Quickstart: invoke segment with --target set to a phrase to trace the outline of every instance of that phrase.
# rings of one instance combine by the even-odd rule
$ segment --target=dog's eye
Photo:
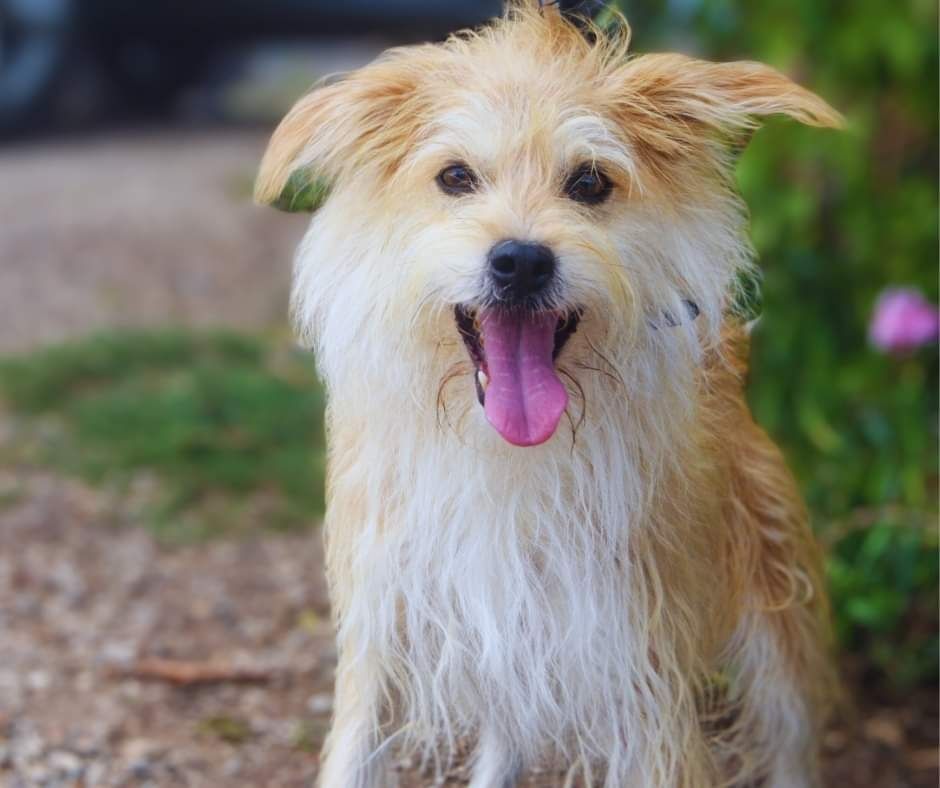
[[[612,184],[603,172],[592,166],[586,165],[575,171],[568,179],[565,185],[565,192],[567,196],[578,202],[591,205],[600,203],[607,199],[612,189]]]
[[[447,194],[458,195],[470,193],[477,189],[477,177],[470,168],[463,164],[455,164],[447,167],[438,174],[437,181],[441,189]]]

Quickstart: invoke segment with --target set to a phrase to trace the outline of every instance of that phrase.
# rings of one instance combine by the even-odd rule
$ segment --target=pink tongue
[[[567,405],[567,392],[555,371],[553,361],[554,337],[557,317],[551,313],[535,315],[513,314],[501,311],[489,311],[482,314],[481,328],[489,382],[485,395],[485,412],[487,419],[506,441],[518,446],[533,446],[544,442],[552,436]]]

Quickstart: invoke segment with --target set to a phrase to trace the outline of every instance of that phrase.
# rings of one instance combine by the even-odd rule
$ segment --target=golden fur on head
[[[776,448],[751,420],[742,394],[747,340],[733,309],[736,283],[752,264],[743,207],[733,189],[728,145],[738,144],[764,115],[782,114],[811,125],[837,126],[841,119],[826,103],[768,66],[752,63],[714,64],[677,55],[629,56],[627,23],[587,36],[552,8],[518,1],[495,23],[437,44],[391,50],[371,64],[302,98],[277,129],[262,163],[256,194],[259,202],[277,201],[293,173],[306,170],[330,185],[296,258],[292,306],[300,334],[314,348],[330,395],[327,560],[339,639],[336,711],[320,778],[325,788],[384,785],[389,749],[414,752],[442,770],[465,742],[474,745],[474,787],[504,785],[523,768],[545,763],[573,768],[595,785],[703,788],[761,776],[771,788],[809,788],[814,778],[814,745],[827,683],[825,619],[818,563],[799,496]],[[579,326],[552,362],[568,391],[568,417],[541,446],[513,447],[488,424],[473,388],[474,367],[454,317],[494,309],[486,255],[504,239],[519,239],[551,248],[558,268],[542,309]],[[589,205],[571,199],[565,184],[584,168],[604,174],[611,187],[605,201]],[[437,175],[457,162],[474,173],[473,188],[456,197],[441,190]]]
[[[556,11],[540,12],[537,5],[522,1],[507,11],[507,23],[453,38],[443,46],[412,47],[391,51],[374,63],[329,86],[316,90],[296,104],[278,127],[263,160],[257,182],[256,199],[264,204],[277,200],[295,167],[313,167],[333,178],[369,163],[391,173],[428,131],[436,113],[443,109],[441,92],[466,87],[468,61],[484,49],[499,47],[522,66],[549,68],[549,73],[523,75],[547,81],[557,78],[555,89],[576,89],[591,107],[604,108],[623,134],[649,156],[646,162],[660,175],[670,175],[669,166],[697,159],[711,143],[707,130],[731,135],[754,127],[760,118],[779,113],[812,126],[840,127],[843,119],[827,103],[769,66],[755,62],[713,63],[677,54],[657,54],[628,57],[629,28],[622,18],[613,34],[595,29],[593,43]]]

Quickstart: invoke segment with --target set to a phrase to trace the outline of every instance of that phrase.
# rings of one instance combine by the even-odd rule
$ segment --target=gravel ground
[[[0,787],[97,788],[101,786],[308,786],[316,776],[318,751],[329,719],[334,658],[318,536],[258,534],[253,538],[172,549],[159,546],[140,524],[129,501],[31,468],[0,468]],[[305,221],[252,207],[248,198],[251,177],[265,140],[258,132],[226,131],[140,133],[0,151],[0,351],[21,350],[95,329],[164,323],[221,324],[252,329],[283,325],[290,257]],[[858,724],[833,728],[825,737],[827,785],[860,788],[932,788],[937,785],[937,693],[925,689],[901,701],[878,699],[857,680]],[[404,786],[429,785],[429,779],[409,772]],[[0,442],[10,434],[8,420],[0,411]],[[560,781],[543,775],[528,785],[558,785]]]
[[[107,135],[66,142],[0,149],[0,352],[18,350],[97,329],[167,323],[255,328],[284,323],[291,256],[305,227],[305,219],[254,206],[250,198],[253,177],[268,137],[255,131],[144,130],[119,136]]]
[[[3,480],[22,497],[0,517],[4,549],[0,559],[0,784],[12,786],[203,786],[246,785],[297,786],[310,784],[318,763],[315,756],[330,708],[330,685],[334,656],[320,566],[319,540],[303,537],[219,543],[170,552],[161,550],[143,529],[126,526],[118,501],[42,473]],[[238,677],[243,670],[252,680],[181,684],[149,678],[143,658],[174,659],[173,665],[221,664],[223,674]]]
[[[134,520],[123,500],[37,471],[6,472],[0,478],[0,494],[8,501],[0,516],[0,783],[11,788],[96,788],[100,786],[310,786],[318,769],[317,753],[328,725],[335,658],[321,567],[320,539],[315,535],[270,536],[171,549],[159,546]],[[922,693],[900,707],[867,704],[858,729],[836,727],[826,735],[827,785],[860,788],[927,788],[937,785],[934,696]],[[529,786],[560,786],[561,780],[543,774],[524,783]],[[430,778],[405,772],[404,786],[431,785]]]

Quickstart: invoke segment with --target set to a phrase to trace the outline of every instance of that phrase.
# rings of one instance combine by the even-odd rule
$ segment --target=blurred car
[[[52,105],[63,80],[75,63],[91,60],[106,77],[125,107],[165,108],[186,88],[202,76],[206,66],[222,48],[268,40],[382,34],[403,41],[441,37],[452,30],[481,22],[500,13],[503,0],[345,0],[336,3],[323,0],[0,0],[0,132],[18,130],[40,119]]]

